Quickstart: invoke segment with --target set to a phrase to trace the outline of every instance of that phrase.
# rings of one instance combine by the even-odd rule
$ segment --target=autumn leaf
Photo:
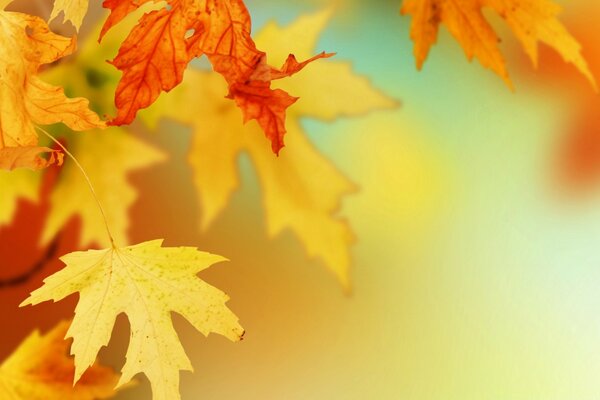
[[[401,14],[412,14],[411,37],[414,42],[414,52],[418,68],[422,67],[431,47],[436,41],[440,24],[444,24],[463,48],[468,59],[477,58],[483,66],[492,70],[505,80],[508,85],[512,87],[504,59],[498,47],[499,38],[483,14],[482,8],[491,8],[506,22],[520,42],[535,67],[538,63],[538,43],[542,42],[555,49],[565,61],[574,64],[596,89],[596,81],[581,53],[581,46],[557,18],[562,8],[550,0],[403,0]]]
[[[356,190],[355,186],[310,143],[301,125],[301,118],[306,117],[329,121],[345,116],[358,116],[374,110],[392,108],[396,103],[372,87],[366,78],[355,74],[347,62],[316,63],[303,74],[285,82],[285,88],[300,94],[302,98],[291,111],[288,123],[288,142],[292,145],[277,159],[262,145],[257,124],[244,125],[239,119],[235,107],[221,97],[226,85],[214,74],[193,69],[187,72],[185,82],[168,96],[164,96],[151,108],[140,115],[142,119],[153,127],[164,116],[191,126],[194,132],[188,159],[194,174],[194,181],[203,213],[202,228],[207,229],[227,206],[231,195],[239,185],[238,159],[243,152],[248,152],[253,162],[262,186],[269,236],[275,236],[288,229],[292,230],[302,242],[310,256],[320,257],[345,287],[349,287],[349,247],[355,238],[347,222],[338,215],[343,196]],[[332,14],[330,9],[300,18],[284,29],[271,22],[256,37],[257,43],[267,48],[274,59],[285,60],[289,43],[294,43],[295,49],[302,58],[311,52]]]
[[[34,124],[48,125],[62,122],[70,128],[77,131],[104,127],[104,123],[88,107],[88,100],[81,98],[70,99],[66,97],[62,88],[45,83],[37,75],[39,69],[42,65],[51,63],[72,53],[75,49],[75,40],[52,33],[45,22],[40,18],[21,13],[0,11],[0,119],[0,168],[9,170],[21,167],[40,169],[52,164],[62,162],[62,153],[43,147],[39,147]],[[40,157],[47,154],[48,158]]]
[[[64,15],[65,22],[70,21],[77,30],[80,28],[88,9],[88,0],[54,0],[54,6],[51,15],[50,19],[52,20],[58,17],[62,11]]]
[[[58,301],[79,291],[79,300],[73,321],[66,336],[74,338],[71,352],[75,357],[75,382],[79,381],[82,375],[94,362],[101,347],[108,344],[117,314],[126,313],[131,327],[131,336],[126,360],[118,386],[128,383],[137,373],[144,373],[150,379],[154,400],[179,400],[179,370],[193,370],[172,324],[171,317],[172,312],[182,315],[197,329],[206,335],[214,331],[234,341],[242,339],[243,331],[237,318],[225,305],[228,300],[227,295],[197,278],[196,274],[212,265],[225,259],[190,247],[162,248],[162,240],[156,240],[129,247],[71,253],[61,258],[66,267],[45,280],[43,286],[32,293],[21,305],[33,305],[50,300]]]
[[[45,335],[41,335],[36,331],[31,334],[0,367],[0,398],[18,400],[86,400],[105,399],[113,397],[116,393],[113,389],[118,380],[118,375],[108,368],[98,365],[93,365],[79,381],[77,385],[73,386],[74,364],[67,351],[68,343],[64,339],[69,324],[63,321]]]
[[[151,11],[143,16],[124,42],[112,64],[124,74],[116,90],[115,102],[118,114],[109,124],[120,125],[131,123],[140,109],[148,107],[156,101],[162,91],[170,91],[181,83],[185,69],[192,59],[206,55],[212,64],[214,70],[225,78],[229,89],[223,92],[241,108],[244,121],[256,120],[271,141],[273,151],[277,154],[284,145],[286,111],[297,99],[281,89],[271,89],[271,80],[292,76],[313,60],[332,56],[322,53],[299,64],[291,54],[281,69],[270,67],[266,61],[266,53],[258,50],[250,35],[251,21],[250,16],[242,0],[217,1],[213,0],[195,1],[169,0],[164,8]],[[112,11],[104,26],[101,36],[129,14],[151,0],[106,0],[103,5]]]

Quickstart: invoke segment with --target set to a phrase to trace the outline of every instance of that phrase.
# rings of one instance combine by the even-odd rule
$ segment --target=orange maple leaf
[[[52,33],[45,22],[40,18],[25,14],[0,10],[0,168],[9,170],[24,167],[32,169],[41,169],[56,162],[60,165],[63,156],[61,152],[44,147],[39,147],[34,124],[43,124],[47,125],[62,122],[72,129],[78,131],[104,127],[104,122],[93,112],[89,108],[89,102],[82,98],[71,99],[66,97],[63,89],[49,84],[41,80],[37,74],[42,65],[49,64],[74,52],[76,45],[75,40]],[[47,154],[48,158],[42,158],[41,154]]]
[[[483,66],[490,69],[503,78],[508,85],[512,87],[504,59],[498,46],[500,40],[482,12],[483,7],[494,11],[506,22],[520,42],[533,64],[537,67],[538,59],[538,43],[543,42],[557,51],[565,61],[572,63],[588,80],[595,89],[597,89],[596,81],[580,52],[581,47],[577,41],[557,18],[561,11],[561,7],[551,0],[403,0],[401,14],[412,14],[411,36],[414,42],[414,52],[418,69],[422,67],[432,46],[436,42],[440,24],[444,24],[463,48],[468,59],[477,58]]]
[[[115,104],[117,108],[117,115],[109,124],[120,125],[131,123],[139,110],[154,103],[162,91],[169,91],[181,83],[185,69],[192,59],[206,54],[214,70],[224,77],[229,87],[229,96],[242,110],[245,121],[256,120],[271,141],[273,150],[276,154],[284,145],[286,111],[297,99],[281,89],[271,89],[271,82],[294,74],[316,59],[333,56],[324,52],[306,61],[299,63],[292,54],[281,69],[270,67],[266,61],[266,53],[257,49],[250,35],[251,27],[250,16],[242,0],[168,0],[166,7],[144,14],[122,45],[116,57],[111,63],[123,73],[116,91]],[[101,37],[112,27],[142,5],[153,0],[106,0],[102,5],[112,11],[102,30]]]
[[[0,398],[20,399],[69,400],[89,400],[113,398],[116,394],[114,388],[118,381],[118,375],[110,368],[95,364],[89,369],[84,377],[74,386],[73,379],[75,368],[73,361],[68,355],[68,342],[64,340],[69,326],[69,322],[61,322],[43,336],[36,330],[22,342],[9,358],[0,364]]]

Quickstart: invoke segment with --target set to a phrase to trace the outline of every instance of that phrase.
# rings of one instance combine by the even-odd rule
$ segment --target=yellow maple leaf
[[[229,298],[226,294],[199,279],[196,274],[215,263],[225,261],[223,257],[201,252],[192,247],[163,248],[161,239],[128,247],[72,253],[61,258],[66,265],[64,269],[45,279],[42,287],[34,291],[21,305],[36,304],[50,300],[58,301],[78,291],[80,297],[72,324],[66,336],[73,338],[71,352],[75,357],[75,382],[79,380],[85,370],[93,364],[101,347],[108,344],[117,314],[126,313],[131,327],[131,337],[119,386],[128,382],[138,373],[143,373],[150,379],[154,400],[179,400],[179,370],[192,370],[192,366],[178,338],[171,321],[171,312],[181,314],[197,329],[205,335],[216,332],[234,341],[242,339],[243,331],[237,318],[225,305]]]
[[[73,360],[67,356],[68,343],[64,339],[69,324],[63,321],[45,335],[41,336],[37,331],[32,333],[15,351],[12,355],[0,365],[0,398],[16,400],[86,400],[105,399],[113,397],[116,393],[113,389],[118,381],[118,375],[109,368],[98,365],[92,366],[78,384],[73,387],[73,377],[74,369]]]
[[[163,116],[193,126],[194,133],[188,159],[193,169],[195,185],[203,212],[202,228],[206,229],[225,208],[232,193],[239,184],[237,161],[241,152],[248,152],[254,164],[262,186],[269,235],[274,236],[290,228],[303,243],[309,255],[321,258],[345,287],[349,287],[349,247],[353,240],[353,233],[345,220],[337,216],[343,196],[355,191],[355,186],[310,143],[300,124],[300,119],[304,117],[330,121],[340,117],[361,115],[373,110],[392,108],[396,103],[371,86],[367,78],[354,74],[348,62],[330,61],[315,64],[311,68],[281,84],[284,90],[300,95],[300,99],[288,113],[287,123],[286,147],[279,157],[274,157],[266,146],[258,125],[254,123],[243,124],[238,111],[221,95],[226,89],[225,81],[213,74],[192,69],[187,71],[183,84],[167,96],[161,97],[156,105],[139,116],[152,126]],[[273,23],[267,25],[255,38],[257,45],[267,50],[271,62],[278,64],[286,59],[291,43],[298,58],[306,58],[313,54],[316,42],[333,12],[329,9],[298,19],[286,28],[282,28]]]
[[[66,97],[62,88],[45,83],[37,75],[39,69],[42,65],[51,63],[72,53],[75,49],[75,40],[52,33],[45,22],[38,17],[14,12],[0,11],[0,169],[12,169],[22,167],[41,169],[55,162],[62,163],[62,153],[43,147],[39,147],[34,123],[47,125],[61,122],[74,130],[80,131],[106,126],[96,114],[89,109],[89,102],[82,98],[70,99]],[[41,154],[49,154],[49,159],[41,158]]]
[[[55,0],[52,12],[50,18],[52,20],[58,17],[61,12],[64,13],[64,21],[70,21],[77,30],[80,28],[88,9],[88,0]]]
[[[440,24],[444,24],[464,49],[468,59],[477,58],[483,66],[492,70],[500,76],[512,87],[504,59],[498,47],[499,38],[482,13],[482,8],[489,8],[495,11],[508,25],[521,43],[536,68],[538,61],[538,43],[543,42],[556,50],[566,61],[574,64],[596,89],[596,81],[581,53],[581,46],[571,35],[557,18],[562,8],[550,0],[403,0],[401,14],[412,14],[411,37],[414,42],[414,52],[418,68],[422,67],[431,47],[436,41]]]

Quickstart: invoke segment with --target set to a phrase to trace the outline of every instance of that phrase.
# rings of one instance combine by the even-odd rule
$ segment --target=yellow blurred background
[[[399,16],[399,1],[351,1],[340,1],[316,49],[337,52],[335,60],[351,62],[355,73],[367,76],[374,87],[401,103],[400,107],[332,121],[301,120],[313,144],[359,188],[358,193],[345,197],[340,212],[349,221],[357,239],[351,250],[352,293],[347,295],[320,259],[310,259],[297,238],[288,231],[272,239],[268,236],[260,185],[251,160],[245,155],[240,162],[242,182],[223,214],[203,233],[198,223],[202,214],[186,160],[191,131],[164,120],[155,133],[139,128],[139,137],[165,151],[170,160],[132,175],[131,181],[142,194],[131,209],[130,241],[135,242],[164,237],[168,246],[189,245],[228,257],[232,261],[214,266],[200,277],[231,295],[229,307],[238,315],[247,332],[243,342],[235,344],[215,335],[205,338],[177,315],[175,324],[196,372],[182,374],[182,399],[267,399],[554,400],[591,400],[600,397],[600,289],[600,210],[597,190],[580,197],[562,189],[555,180],[556,154],[579,106],[568,81],[579,77],[555,79],[524,63],[516,41],[497,19],[492,18],[504,40],[502,46],[517,91],[511,92],[497,76],[466,59],[459,46],[444,29],[422,72],[416,71],[408,29],[411,18]],[[46,328],[71,315],[72,304],[43,305],[45,318],[33,319],[31,309],[4,311],[15,303],[7,300],[2,310],[15,320],[1,322],[7,338],[1,352],[4,357],[34,327]],[[331,3],[318,0],[295,2],[248,0],[255,32],[272,19],[283,27],[302,15],[315,14]],[[120,318],[102,360],[118,368],[123,364],[128,335],[126,318]],[[600,17],[600,9],[581,0],[564,2],[566,26],[575,27],[580,18]],[[149,384],[143,383],[118,395],[117,399],[150,399]],[[45,269],[28,286],[12,289],[11,296],[23,297],[51,271]],[[22,320],[21,338],[8,332]],[[539,64],[555,62],[545,50]],[[600,50],[599,40],[585,41]]]

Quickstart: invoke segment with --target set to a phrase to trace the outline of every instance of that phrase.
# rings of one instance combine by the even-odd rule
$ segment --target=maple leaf
[[[162,91],[169,91],[181,83],[185,69],[192,59],[206,55],[212,64],[214,70],[225,78],[228,85],[228,98],[233,99],[242,110],[245,121],[256,120],[272,143],[272,150],[277,154],[284,145],[286,111],[297,99],[281,89],[271,89],[271,81],[293,75],[314,60],[333,55],[322,53],[299,64],[291,54],[280,70],[267,65],[265,53],[257,49],[250,35],[251,18],[242,0],[219,1],[215,0],[187,1],[183,0],[169,0],[164,8],[152,11],[143,16],[124,42],[112,64],[124,74],[116,90],[115,102],[118,114],[109,124],[120,125],[131,123],[140,109],[150,106],[159,96]],[[102,31],[101,36],[130,13],[151,0],[106,0],[102,5],[112,11]]]
[[[80,296],[72,324],[66,336],[74,338],[70,351],[75,357],[75,382],[79,380],[85,370],[92,365],[101,347],[108,344],[117,314],[126,313],[131,327],[131,337],[119,386],[128,382],[138,373],[143,372],[151,382],[154,400],[179,400],[179,370],[193,370],[172,324],[171,311],[183,316],[205,335],[216,332],[234,341],[242,339],[243,331],[236,317],[225,305],[228,300],[227,295],[199,279],[196,274],[215,263],[225,261],[223,257],[201,252],[192,247],[163,248],[161,239],[128,247],[72,253],[61,258],[66,265],[64,269],[44,280],[44,285],[33,292],[21,305],[33,305],[50,300],[58,301],[78,291]]]
[[[477,58],[483,66],[490,69],[503,78],[508,85],[512,87],[503,57],[498,47],[499,38],[483,15],[482,8],[488,7],[495,11],[509,26],[520,42],[535,67],[538,63],[538,43],[543,42],[556,50],[566,62],[573,63],[596,89],[596,81],[581,53],[581,46],[557,18],[562,8],[550,0],[404,0],[400,13],[412,15],[411,36],[414,42],[414,52],[418,68],[422,67],[431,47],[436,41],[440,24],[444,24],[463,48],[468,59]]]
[[[243,125],[237,116],[237,109],[221,96],[225,84],[214,74],[192,69],[188,71],[184,82],[168,96],[163,97],[151,108],[140,115],[152,127],[164,116],[190,125],[194,132],[188,160],[192,167],[199,200],[203,209],[202,227],[206,229],[225,208],[231,195],[239,184],[237,161],[242,152],[248,152],[255,166],[262,186],[269,234],[274,236],[290,228],[304,244],[309,255],[321,258],[345,287],[349,287],[349,246],[353,241],[354,236],[347,222],[337,215],[343,196],[355,191],[355,186],[310,143],[300,124],[301,116],[330,121],[343,116],[361,115],[373,110],[391,108],[397,104],[373,88],[365,77],[353,74],[349,63],[341,62],[318,63],[301,75],[286,81],[286,87],[301,94],[302,98],[290,112],[288,124],[288,142],[292,145],[277,159],[263,146],[256,124]],[[272,24],[267,25],[256,37],[257,43],[261,43],[275,59],[285,60],[289,43],[293,43],[300,57],[310,53],[333,12],[328,9],[299,19],[284,29]]]
[[[70,21],[77,30],[80,28],[88,9],[88,0],[54,0],[54,4],[52,12],[50,18],[52,20],[58,17],[62,11],[64,15],[64,21]]]
[[[0,367],[0,398],[18,400],[84,400],[105,399],[113,397],[116,393],[113,389],[118,380],[118,376],[111,369],[98,365],[92,366],[86,373],[76,386],[72,386],[74,369],[73,360],[67,356],[68,343],[64,339],[69,324],[63,321],[42,337],[37,331],[31,334]]]
[[[45,22],[40,18],[21,13],[0,11],[0,169],[12,169],[22,167],[40,169],[52,164],[62,162],[62,153],[45,147],[39,147],[34,124],[53,124],[61,122],[70,128],[79,131],[102,127],[106,125],[88,107],[89,102],[82,98],[70,99],[66,97],[62,88],[51,85],[41,80],[37,75],[40,66],[51,63],[72,53],[75,49],[75,40],[52,33]],[[48,155],[47,159],[41,157],[42,153]]]

